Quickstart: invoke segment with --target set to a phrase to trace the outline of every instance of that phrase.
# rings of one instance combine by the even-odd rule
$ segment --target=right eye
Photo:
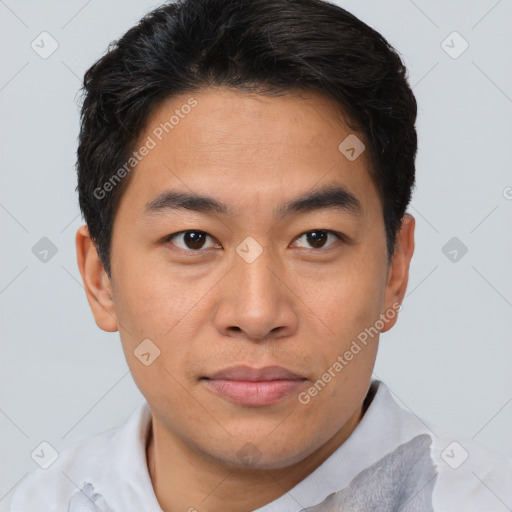
[[[172,234],[166,237],[165,241],[168,242],[182,250],[189,252],[197,252],[204,248],[208,249],[218,247],[218,245],[212,244],[214,245],[204,246],[208,238],[215,240],[210,235],[203,231],[197,230],[187,230]]]

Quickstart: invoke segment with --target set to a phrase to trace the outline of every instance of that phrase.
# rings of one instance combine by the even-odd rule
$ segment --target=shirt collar
[[[330,494],[345,488],[362,471],[376,462],[402,444],[423,433],[429,433],[428,427],[412,414],[400,408],[394,400],[388,387],[382,382],[376,380],[371,383],[369,393],[374,395],[361,421],[346,441],[314,471],[284,495],[253,512],[297,512],[320,503]]]
[[[137,510],[141,512],[162,512],[154,492],[147,464],[146,451],[146,445],[151,425],[152,414],[148,404],[145,400],[134,412],[129,419],[113,436],[105,455],[105,462],[96,489],[104,498],[106,502],[112,510]]]
[[[283,496],[260,508],[256,512],[296,512],[319,503],[332,493],[340,490],[349,485],[356,475],[383,457],[401,444],[420,434],[429,432],[428,427],[413,415],[400,408],[394,400],[388,387],[380,381],[373,381],[368,392],[374,395],[361,421],[346,441],[314,471]],[[134,509],[144,512],[162,512],[155,495],[148,470],[146,455],[146,443],[150,431],[152,414],[148,404],[144,401],[132,415],[126,424],[116,431],[105,453],[105,459],[102,471],[96,490],[101,493],[112,510],[127,510]]]

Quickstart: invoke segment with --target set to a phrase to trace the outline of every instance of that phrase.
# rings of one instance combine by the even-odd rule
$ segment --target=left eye
[[[218,247],[214,242],[209,245],[205,245],[208,238],[212,240],[214,239],[204,231],[194,230],[187,230],[171,235],[165,239],[166,241],[171,243],[182,250],[191,251],[195,251],[206,248]]]
[[[330,235],[333,239],[333,237],[339,241],[343,240],[342,234],[329,230],[313,230],[304,233],[295,239],[295,243],[299,242],[302,238],[303,244],[299,243],[298,246],[310,249],[321,249],[327,247],[329,247],[333,244],[326,245]]]

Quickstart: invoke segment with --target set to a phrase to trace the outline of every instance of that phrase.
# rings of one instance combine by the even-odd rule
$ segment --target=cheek
[[[116,272],[113,276],[114,300],[116,313],[121,323],[127,328],[123,329],[132,337],[166,338],[169,333],[184,318],[198,309],[195,305],[199,303],[207,284],[196,283],[195,285],[188,281],[168,267],[164,267],[161,263],[153,264],[150,259],[140,258],[140,264],[125,262],[119,262],[115,268]]]
[[[188,382],[188,369],[192,367],[197,349],[191,341],[199,338],[198,332],[205,325],[209,309],[208,299],[204,297],[204,290],[210,287],[205,283],[191,284],[188,280],[156,265],[144,268],[142,261],[135,272],[127,263],[120,263],[116,268],[114,279],[114,302],[120,328],[120,334],[126,359],[137,385],[146,396],[158,394],[163,382],[167,393],[174,389],[172,393],[178,400],[179,394],[179,387],[172,377]],[[142,341],[151,339],[150,352],[158,353],[158,357],[147,367],[137,357]]]
[[[336,272],[331,273],[334,277],[324,280],[323,286],[319,287],[317,293],[306,295],[308,303],[323,318],[330,329],[333,336],[343,341],[356,336],[363,330],[375,324],[378,319],[384,305],[385,291],[385,270],[374,262],[361,260],[345,265]]]

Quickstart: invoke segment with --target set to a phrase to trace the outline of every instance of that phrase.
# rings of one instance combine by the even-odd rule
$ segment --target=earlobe
[[[389,269],[385,297],[385,310],[383,314],[391,310],[397,310],[397,305],[402,304],[408,284],[409,272],[410,263],[414,252],[414,238],[415,220],[413,216],[407,213],[405,214],[396,240],[395,249]],[[381,332],[385,332],[390,329],[396,323],[397,315],[393,313],[393,320],[387,323],[385,327]]]
[[[79,228],[76,235],[76,245],[78,266],[81,274],[88,301],[97,324],[101,329],[110,332],[114,332],[118,330],[118,325],[115,312],[111,282],[98,255],[96,248],[90,237],[87,226],[85,225]]]

